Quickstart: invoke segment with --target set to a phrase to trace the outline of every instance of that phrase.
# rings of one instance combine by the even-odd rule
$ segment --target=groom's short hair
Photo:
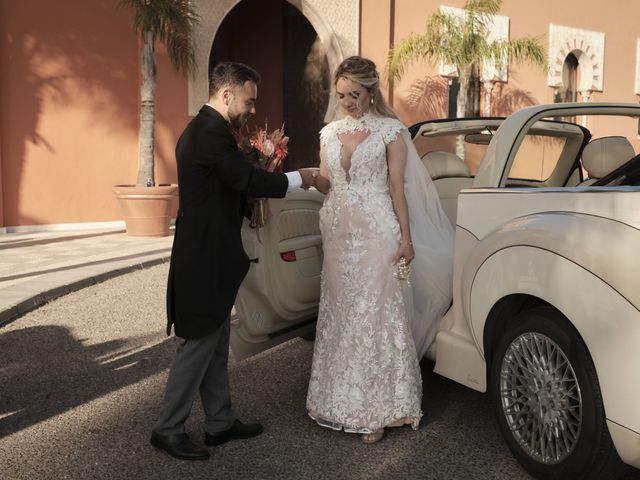
[[[209,94],[212,98],[221,89],[225,87],[234,87],[243,86],[245,82],[250,81],[259,85],[261,78],[257,71],[247,65],[237,62],[220,62],[212,65],[209,75]]]

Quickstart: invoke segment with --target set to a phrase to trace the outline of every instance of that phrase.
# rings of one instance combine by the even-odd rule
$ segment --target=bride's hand
[[[302,179],[302,189],[307,190],[311,187],[316,187],[317,179],[319,172],[319,168],[300,168],[298,171]]]
[[[400,244],[396,254],[394,257],[393,262],[394,265],[399,262],[400,258],[404,257],[407,265],[409,265],[415,256],[414,250],[412,244],[409,242],[404,242],[403,240]]]

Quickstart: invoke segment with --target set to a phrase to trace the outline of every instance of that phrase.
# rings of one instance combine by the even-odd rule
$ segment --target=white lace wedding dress
[[[400,231],[389,192],[386,144],[397,138],[404,127],[398,120],[366,114],[359,118],[348,117],[328,124],[321,132],[321,152],[329,173],[331,188],[320,211],[320,223],[323,240],[324,259],[321,283],[321,295],[312,369],[307,398],[308,414],[321,425],[356,433],[370,433],[399,420],[405,420],[416,429],[420,420],[422,388],[420,370],[402,290],[407,283],[394,278],[392,259],[399,247]],[[369,135],[354,149],[348,171],[342,166],[342,137],[359,131]]]

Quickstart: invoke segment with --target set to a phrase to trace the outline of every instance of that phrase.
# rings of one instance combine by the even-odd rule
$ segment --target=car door
[[[323,256],[318,213],[325,197],[315,189],[290,191],[284,199],[269,199],[266,207],[269,212],[265,226],[259,229],[250,228],[248,220],[243,223],[242,236],[244,248],[252,262],[249,271],[238,292],[231,321],[231,349],[237,359],[242,359],[265,350],[293,337],[308,333],[314,329],[320,292],[320,279]]]

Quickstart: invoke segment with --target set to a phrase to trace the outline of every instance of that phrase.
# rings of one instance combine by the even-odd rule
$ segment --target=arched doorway
[[[228,60],[240,61],[257,69],[263,78],[258,90],[257,114],[249,125],[250,129],[268,122],[270,131],[285,122],[285,133],[290,137],[289,154],[285,162],[285,170],[291,170],[306,166],[317,166],[319,149],[318,131],[323,127],[330,94],[330,76],[328,62],[322,45],[315,30],[306,18],[296,7],[286,0],[242,0],[227,14],[216,33],[210,53],[209,63]]]
[[[562,86],[559,90],[559,100],[562,102],[578,102],[579,72],[579,60],[573,52],[567,55],[564,61],[562,69]]]

